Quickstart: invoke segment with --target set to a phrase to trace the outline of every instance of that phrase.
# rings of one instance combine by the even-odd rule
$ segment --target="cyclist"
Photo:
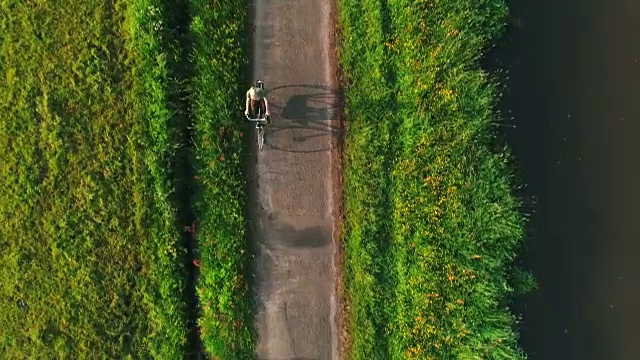
[[[256,80],[255,86],[253,86],[249,89],[246,94],[245,115],[255,118],[257,115],[258,106],[262,110],[261,113],[264,114],[266,120],[269,122],[269,104],[264,87],[264,82],[260,80]]]

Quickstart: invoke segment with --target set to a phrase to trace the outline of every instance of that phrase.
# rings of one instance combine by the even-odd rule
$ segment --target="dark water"
[[[525,261],[537,277],[540,289],[518,307],[524,312],[521,343],[531,359],[616,359],[640,359],[640,160],[640,0],[508,0],[512,19],[508,35],[495,53],[509,71],[508,91],[501,104],[502,110],[511,109],[516,128],[507,130],[508,141],[518,161],[521,176],[528,185],[526,194],[537,199],[529,226],[531,238]]]

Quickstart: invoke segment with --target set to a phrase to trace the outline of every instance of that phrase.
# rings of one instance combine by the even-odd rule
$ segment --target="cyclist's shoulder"
[[[257,97],[259,98],[263,98],[267,96],[267,92],[265,89],[257,87],[252,87],[246,92],[246,96],[249,97],[253,98]]]

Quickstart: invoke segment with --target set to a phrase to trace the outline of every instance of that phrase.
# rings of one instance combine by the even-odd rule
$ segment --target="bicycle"
[[[261,151],[263,149],[264,143],[264,128],[269,122],[267,118],[262,117],[262,109],[258,109],[258,114],[257,118],[250,118],[249,115],[245,115],[246,119],[251,122],[256,122],[257,136],[258,149]]]

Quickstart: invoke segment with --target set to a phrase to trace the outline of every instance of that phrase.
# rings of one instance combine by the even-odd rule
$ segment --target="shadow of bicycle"
[[[289,152],[306,153],[328,151],[333,150],[342,133],[340,122],[340,94],[338,90],[321,85],[314,85],[303,84],[299,85],[287,85],[273,88],[268,91],[270,99],[278,99],[269,101],[272,115],[272,122],[267,130],[265,138],[265,146],[271,149]],[[278,101],[281,96],[287,99],[284,105]],[[287,94],[293,92],[293,96]]]

